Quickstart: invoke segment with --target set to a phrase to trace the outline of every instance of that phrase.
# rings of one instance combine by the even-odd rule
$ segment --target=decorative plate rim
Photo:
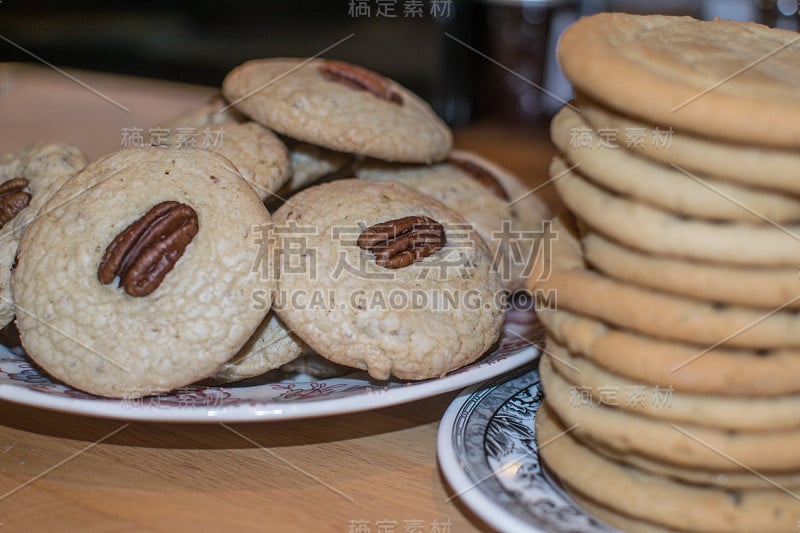
[[[486,448],[490,427],[510,402],[539,384],[538,365],[536,360],[507,374],[467,388],[454,399],[441,420],[437,437],[437,456],[440,468],[452,491],[465,505],[490,526],[500,531],[527,531],[537,533],[609,533],[618,531],[579,507],[541,465],[537,456],[525,455],[521,457],[535,464],[538,469],[533,475],[547,490],[552,499],[544,509],[552,509],[552,501],[561,506],[552,512],[558,519],[573,522],[553,530],[554,525],[538,519],[531,506],[522,501],[520,493],[504,486],[498,478],[506,469],[492,470]],[[468,434],[481,435],[482,453],[479,461],[458,449],[457,441],[468,439]],[[532,427],[539,404],[531,408],[526,420]],[[491,472],[489,476],[471,477],[469,472],[483,474],[482,470]],[[508,500],[512,505],[502,505],[495,500],[499,498]],[[521,464],[513,476],[517,477],[525,465]]]

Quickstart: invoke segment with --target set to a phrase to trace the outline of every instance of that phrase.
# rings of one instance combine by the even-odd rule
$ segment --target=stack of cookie
[[[553,222],[557,236],[541,254],[545,260],[529,283],[548,303],[539,313],[549,335],[541,369],[547,402],[536,418],[541,456],[577,501],[607,521],[627,530],[746,531],[794,531],[800,519],[800,424],[800,380],[795,376],[800,366],[800,277],[800,154],[800,35],[757,25],[674,17],[603,14],[579,20],[560,40],[559,59],[579,96],[552,121],[551,134],[560,152],[551,165],[551,179],[570,213]]]
[[[127,148],[87,165],[81,155],[64,149],[61,167],[41,170],[61,181],[6,182],[0,191],[8,217],[27,198],[32,206],[17,217],[27,228],[0,257],[0,267],[13,281],[13,304],[22,343],[29,356],[53,376],[78,389],[100,395],[131,398],[161,393],[209,378],[221,383],[259,375],[294,360],[310,347],[330,362],[366,370],[372,378],[418,380],[439,377],[477,359],[495,344],[502,329],[507,291],[521,287],[547,207],[510,173],[473,153],[452,153],[452,133],[420,98],[385,77],[351,64],[328,60],[271,59],[246,62],[227,75],[221,96],[159,128],[166,133],[163,146]],[[199,147],[186,132],[213,127],[225,134],[219,143]],[[39,152],[14,156],[15,166],[2,174],[27,177],[37,173],[18,171],[17,160],[49,161]],[[367,161],[357,180],[352,163]],[[280,205],[271,216],[266,204]],[[326,176],[326,183],[308,185]]]

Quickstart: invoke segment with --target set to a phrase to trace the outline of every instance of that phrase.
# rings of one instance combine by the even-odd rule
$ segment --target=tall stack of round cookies
[[[580,504],[610,523],[630,531],[792,531],[800,520],[800,235],[800,35],[759,25],[675,17],[602,14],[580,20],[563,34],[559,48],[560,64],[576,89],[577,99],[564,107],[551,124],[552,138],[560,153],[551,163],[551,179],[569,212],[553,223],[558,236],[541,252],[549,267],[530,279],[539,294],[554,289],[540,315],[549,335],[540,371],[547,398],[535,424],[543,460]]]
[[[222,86],[223,95],[162,126],[167,146],[130,147],[88,164],[75,149],[57,149],[63,164],[47,166],[47,150],[38,148],[0,160],[1,174],[31,178],[2,184],[3,217],[20,203],[26,231],[7,223],[13,246],[1,248],[0,267],[13,282],[13,298],[1,291],[0,318],[16,316],[22,343],[28,355],[51,375],[80,390],[111,397],[135,397],[166,392],[207,378],[220,382],[244,380],[291,362],[310,347],[329,362],[365,370],[374,378],[418,380],[439,377],[480,357],[497,342],[503,325],[506,292],[525,286],[527,260],[536,245],[534,235],[548,215],[546,206],[507,171],[473,153],[452,153],[452,133],[424,101],[393,81],[355,65],[332,60],[271,59],[246,62],[229,73]],[[199,143],[187,133],[201,129],[217,129],[224,135],[218,143]],[[526,238],[495,236],[511,232],[528,233]],[[17,167],[30,160],[39,162],[24,172]],[[280,206],[271,214],[266,205]]]

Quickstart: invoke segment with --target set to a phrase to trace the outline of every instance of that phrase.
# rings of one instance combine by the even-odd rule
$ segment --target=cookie
[[[720,20],[700,21],[687,17],[629,15],[621,13],[602,13],[580,19],[562,34],[558,48],[559,62],[566,76],[576,88],[604,105],[656,123],[710,137],[743,143],[790,148],[800,148],[800,59],[797,33],[755,24]]]
[[[794,377],[800,372],[800,350],[737,350],[719,347],[713,347],[663,340],[619,329],[592,318],[562,310],[543,309],[537,309],[537,315],[550,334],[571,351],[614,373],[642,383],[672,388],[680,392],[729,396],[770,397],[800,393],[800,385]]]
[[[292,169],[292,176],[285,186],[285,197],[323,177],[349,167],[354,163],[355,159],[352,155],[325,149],[321,147],[287,138],[286,142],[289,152],[290,161]]]
[[[626,147],[638,152],[650,159],[668,165],[674,164],[686,170],[749,186],[796,194],[800,193],[800,154],[792,150],[723,142],[681,131],[675,131],[667,127],[655,125],[616,113],[579,94],[577,104],[581,110],[581,117],[597,130],[612,131]]]
[[[305,343],[285,327],[272,311],[266,318],[247,342],[234,357],[225,363],[212,378],[213,382],[224,383],[238,381],[260,375],[289,363],[295,359],[308,349]]]
[[[360,165],[356,173],[359,178],[402,183],[438,200],[465,218],[489,246],[493,258],[494,270],[498,272],[505,287],[511,290],[522,288],[527,280],[536,245],[543,232],[543,221],[551,215],[545,203],[534,194],[530,194],[517,178],[497,165],[471,152],[454,150],[446,162],[431,166],[401,166],[372,161]]]
[[[593,443],[592,448],[597,454],[617,462],[629,465],[641,471],[679,481],[690,485],[711,486],[727,489],[774,489],[776,485],[784,487],[797,493],[800,488],[800,472],[774,473],[764,476],[757,472],[744,471],[740,472],[719,472],[690,468],[683,468],[650,459],[639,455],[628,453],[620,453],[597,445]]]
[[[169,130],[176,130],[184,128],[195,129],[203,129],[207,127],[230,122],[243,123],[247,121],[247,117],[228,104],[220,93],[211,97],[206,103],[199,107],[191,110],[160,125],[162,127]]]
[[[568,208],[590,227],[618,242],[655,255],[678,257],[695,260],[740,265],[769,266],[796,266],[800,257],[800,224],[776,226],[769,224],[757,225],[745,223],[715,223],[683,218],[612,194],[591,183],[576,172],[568,170],[567,164],[560,158],[555,157],[550,168],[551,176],[558,176],[554,183],[559,195]]]
[[[236,108],[256,121],[284,135],[340,152],[354,153],[390,161],[417,163],[429,163],[445,159],[452,146],[452,134],[427,103],[395,82],[358,66],[338,61],[317,59],[311,60],[279,58],[248,61],[228,73],[223,83],[223,94]]]
[[[548,467],[555,473],[571,494],[576,493],[616,512],[633,519],[682,531],[695,531],[780,532],[793,530],[800,515],[800,500],[777,489],[728,491],[710,487],[696,487],[643,472],[619,464],[597,455],[588,447],[575,440],[564,422],[559,420],[546,405],[537,412],[536,421],[537,440],[550,443],[540,448],[539,453]]]
[[[576,240],[567,231],[560,231],[552,244],[553,256],[551,260],[552,272],[535,283],[534,290],[541,295],[555,294],[556,298],[547,305],[589,316],[620,327],[656,337],[700,344],[707,348],[723,345],[757,350],[800,346],[800,320],[794,312],[777,309],[767,312],[747,307],[721,305],[648,289],[614,280],[587,269],[583,263],[580,248]]]
[[[283,137],[284,142],[289,150],[289,157],[291,169],[291,178],[265,202],[269,211],[274,212],[290,197],[296,192],[319,181],[324,181],[348,177],[352,177],[352,170],[358,160],[352,155],[327,149],[307,143]]]
[[[283,374],[295,377],[300,373],[313,379],[328,379],[336,377],[340,377],[353,373],[353,369],[347,366],[335,364],[309,349],[295,359],[281,366],[280,370]]]
[[[630,531],[638,533],[676,533],[678,530],[670,529],[639,520],[620,514],[609,509],[584,496],[579,492],[568,487],[564,488],[569,495],[577,504],[596,518],[623,531]]]
[[[743,465],[767,475],[772,472],[797,472],[800,468],[800,459],[796,452],[800,439],[800,429],[751,432],[723,430],[685,423],[672,423],[635,414],[618,408],[575,401],[576,390],[553,369],[550,358],[544,358],[539,365],[547,403],[566,427],[573,428],[574,435],[582,441],[597,444],[623,454],[634,454],[680,467],[725,472],[745,472]]]
[[[211,148],[215,151],[231,160],[245,179],[258,194],[263,201],[268,198],[290,179],[292,170],[287,149],[279,138],[275,134],[258,124],[251,122],[240,124],[230,122],[221,124],[219,128],[224,137],[218,146]]]
[[[287,147],[273,132],[253,122],[229,105],[221,95],[217,95],[202,106],[170,121],[165,127],[169,134],[165,144],[170,147],[185,148],[202,148],[216,151],[231,160],[263,200],[267,199],[291,178],[292,170]]]
[[[656,386],[632,380],[608,371],[593,363],[590,359],[573,355],[550,336],[547,340],[547,352],[555,369],[567,381],[593,397],[593,401],[652,418],[736,431],[772,431],[783,429],[800,428],[800,395],[777,396],[768,398],[740,397],[676,392],[668,387]]]
[[[491,271],[491,257],[484,243],[463,219],[439,202],[399,183],[346,179],[311,187],[296,194],[274,214],[273,235],[277,256],[273,259],[279,283],[274,309],[283,322],[319,354],[334,362],[365,370],[375,379],[397,378],[415,380],[438,377],[477,359],[498,340],[503,320],[505,300],[497,274]]]
[[[169,391],[212,375],[244,345],[267,314],[274,282],[258,273],[259,253],[258,240],[271,218],[262,203],[229,160],[209,150],[142,148],[121,150],[89,165],[51,198],[21,240],[13,280],[16,314],[22,342],[28,355],[54,377],[78,389],[107,397],[133,397]],[[253,305],[257,293],[263,306]]]
[[[3,200],[3,211],[0,215],[0,327],[4,327],[12,321],[14,314],[11,286],[12,270],[19,242],[30,223],[36,218],[42,207],[61,186],[88,163],[88,159],[80,149],[67,144],[36,144],[14,153],[7,153],[0,156],[0,196]]]
[[[640,156],[614,141],[604,140],[602,135],[592,129],[579,113],[565,106],[551,121],[551,138],[560,151],[566,155],[570,163],[578,165],[579,171],[594,182],[616,193],[675,214],[703,219],[751,222],[763,224],[766,218],[778,222],[800,221],[800,200],[784,194],[748,188],[700,175],[688,174],[678,169],[655,162]]]
[[[618,244],[596,233],[588,232],[581,240],[586,261],[597,270],[613,278],[642,286],[704,300],[735,305],[758,307],[770,310],[783,306],[793,309],[800,307],[800,300],[794,300],[800,293],[800,278],[796,267],[775,268],[727,266],[648,255]]]

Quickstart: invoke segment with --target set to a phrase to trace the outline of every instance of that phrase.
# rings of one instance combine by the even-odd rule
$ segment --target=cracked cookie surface
[[[275,310],[279,317],[317,352],[334,362],[366,370],[377,380],[392,377],[414,380],[438,377],[477,359],[497,341],[502,326],[504,310],[499,276],[491,270],[491,257],[484,243],[461,217],[437,201],[401,184],[347,179],[312,187],[297,194],[274,214],[275,267],[279,274]],[[411,216],[430,218],[444,227],[446,242],[442,248],[402,268],[390,269],[378,266],[374,252],[358,247],[357,240],[366,228]]]
[[[89,162],[86,156],[80,149],[67,144],[56,143],[33,145],[14,153],[8,153],[0,156],[0,185],[18,177],[28,181],[25,190],[30,194],[28,205],[0,227],[0,327],[8,324],[13,319],[14,313],[11,286],[12,267],[20,240],[28,226],[36,217],[42,207],[56,191]]]
[[[400,97],[400,103],[378,97],[370,91],[356,88],[325,76],[320,70],[332,62],[321,60],[306,61],[292,58],[250,60],[229,73],[223,83],[224,95],[237,109],[256,121],[287,136],[333,150],[364,155],[391,161],[429,163],[443,159],[452,147],[452,135],[449,129],[436,115],[427,103],[397,83],[372,73],[386,84],[384,88]]]
[[[17,319],[23,345],[29,355],[50,374],[74,387],[95,394],[113,397],[133,397],[169,391],[212,375],[243,346],[266,315],[269,308],[251,306],[254,291],[270,292],[273,283],[253,270],[259,258],[258,233],[270,220],[268,211],[229,160],[205,150],[151,148],[122,150],[90,165],[52,198],[45,211],[31,226],[21,242],[13,282],[18,306]],[[176,201],[189,206],[196,212],[199,229],[174,266],[151,295],[132,297],[114,283],[102,285],[96,275],[105,249],[118,234],[162,201]]]

